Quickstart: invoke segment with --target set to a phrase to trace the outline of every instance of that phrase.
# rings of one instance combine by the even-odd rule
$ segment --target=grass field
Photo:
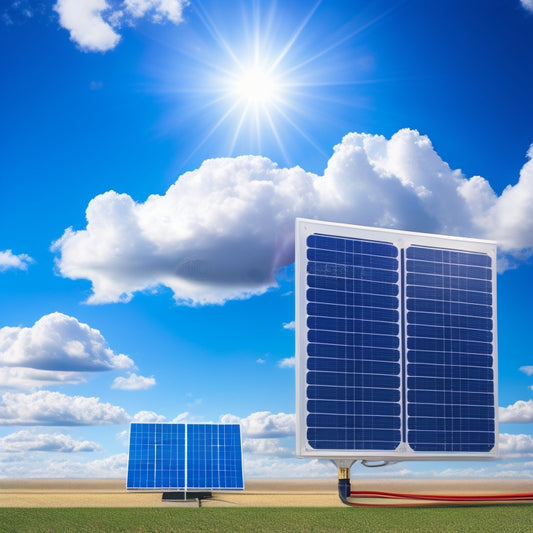
[[[399,508],[248,508],[235,509],[213,508],[170,508],[4,508],[0,509],[0,532],[5,533],[45,533],[49,532],[96,533],[200,532],[358,532],[403,532],[460,533],[464,532],[487,533],[517,533],[533,531],[533,505],[498,505],[485,507]]]

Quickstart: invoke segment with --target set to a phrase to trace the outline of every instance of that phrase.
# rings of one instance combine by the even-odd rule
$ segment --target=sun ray
[[[239,135],[240,137],[241,130],[242,128],[247,115],[247,109],[245,109],[241,114],[237,125],[235,128],[231,144],[230,146],[229,155],[233,154]]]
[[[282,153],[285,160],[288,161],[289,159],[288,154],[287,154],[282,141],[276,127],[275,123],[272,118],[270,113],[269,113],[267,109],[266,115],[272,132],[276,140],[280,150]]]
[[[321,0],[319,0],[304,19],[296,31],[286,44],[282,51],[272,64],[272,68],[275,69],[277,66],[289,52],[307,25],[321,3]]]
[[[230,19],[223,14],[224,6],[216,4],[205,6],[206,0],[197,0],[193,8],[201,29],[184,42],[182,53],[190,60],[188,72],[177,72],[171,76],[176,85],[175,92],[181,95],[189,93],[191,106],[184,111],[189,120],[195,120],[195,127],[202,128],[205,133],[193,148],[188,160],[209,142],[210,153],[229,155],[240,153],[280,154],[286,163],[290,164],[291,146],[296,146],[296,139],[304,139],[318,154],[324,154],[314,137],[322,135],[321,121],[330,119],[329,109],[339,105],[356,106],[344,88],[375,81],[356,77],[357,71],[348,67],[355,64],[354,58],[343,53],[344,45],[388,15],[394,7],[359,22],[342,20],[334,34],[317,36],[316,29],[320,27],[321,9],[327,4],[319,0],[315,0],[303,9],[284,11],[289,17],[281,17],[276,2],[267,2],[242,0],[240,13]],[[191,83],[186,87],[185,79]]]
[[[326,152],[324,152],[323,148],[318,145],[309,135],[292,120],[290,118],[282,109],[278,109],[278,111],[291,126],[310,144],[320,153],[325,156],[327,156]]]
[[[205,27],[213,38],[228,55],[232,59],[236,65],[239,65],[239,61],[237,57],[231,48],[222,34],[221,34],[216,25],[211,19],[207,13],[207,10],[203,7],[202,3],[198,0],[196,3],[200,17]]]
[[[213,136],[216,131],[226,120],[234,111],[237,106],[237,103],[234,103],[226,112],[223,116],[221,116],[217,122],[213,126],[209,131],[201,140],[189,155],[184,162],[186,162],[191,159],[192,156]]]

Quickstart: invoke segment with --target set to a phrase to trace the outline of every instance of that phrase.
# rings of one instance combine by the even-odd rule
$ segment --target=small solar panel
[[[495,278],[496,244],[488,241],[326,223],[299,219],[296,224],[297,448],[299,455],[308,457],[409,459],[495,456],[496,451],[496,291]]]
[[[244,486],[242,463],[241,427],[237,424],[196,424],[132,423],[130,430],[130,443],[126,489],[163,490],[172,490],[181,491],[205,489],[212,490],[242,490]]]

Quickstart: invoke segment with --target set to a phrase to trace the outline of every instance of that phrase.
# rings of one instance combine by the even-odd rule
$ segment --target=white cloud
[[[89,462],[59,461],[52,461],[48,463],[42,473],[39,473],[40,477],[46,476],[48,478],[86,478],[125,479],[127,471],[128,454],[123,453],[100,459],[94,460]]]
[[[86,381],[83,374],[78,372],[61,372],[50,370],[38,370],[30,368],[18,367],[0,367],[0,387],[3,389],[15,389],[28,391],[47,386],[73,384],[78,384]]]
[[[133,416],[132,422],[139,423],[162,423],[166,422],[166,417],[158,414],[152,411],[140,411]]]
[[[533,462],[527,462],[521,463],[509,464],[506,462],[501,465],[501,470],[498,472],[494,472],[490,477],[497,479],[533,479]]]
[[[533,400],[526,401],[520,400],[506,407],[500,407],[499,412],[499,421],[503,423],[526,423],[533,422]]]
[[[132,372],[128,377],[124,377],[120,376],[116,378],[113,383],[112,388],[131,391],[136,390],[144,390],[153,387],[156,383],[155,377],[148,377],[140,376]]]
[[[18,453],[38,451],[51,452],[71,453],[76,452],[90,452],[102,450],[102,447],[97,443],[85,440],[85,441],[76,440],[69,435],[58,433],[42,433],[38,434],[25,430],[0,438],[0,449],[4,452],[14,452]]]
[[[171,421],[174,423],[184,423],[189,420],[193,421],[192,420],[189,412],[184,412],[179,414]]]
[[[499,452],[501,456],[510,457],[533,456],[533,437],[525,434],[513,434],[501,433],[499,436]]]
[[[127,453],[115,455],[90,461],[79,459],[91,457],[91,455],[79,455],[63,454],[59,456],[55,454],[46,455],[39,453],[22,453],[18,454],[8,453],[2,454],[0,451],[0,478],[18,479],[25,478],[44,478],[48,479],[57,478],[84,478],[93,479],[97,478],[112,479],[125,479],[128,459]]]
[[[311,205],[319,198],[304,192],[308,177],[302,169],[278,169],[267,158],[245,156],[235,159],[207,160],[199,170],[185,174],[163,196],[153,195],[143,204],[137,204],[127,195],[110,191],[92,200],[87,208],[88,230],[75,232],[68,229],[53,248],[62,252],[57,264],[63,276],[73,278],[89,277],[93,283],[93,294],[88,302],[97,303],[128,300],[134,292],[162,284],[171,287],[177,300],[193,303],[222,302],[227,299],[244,297],[263,292],[274,284],[274,275],[277,267],[293,260],[293,233],[295,203],[303,208],[306,195]],[[133,259],[139,265],[134,269],[130,268]],[[87,248],[94,245],[91,254]],[[126,231],[129,237],[123,240]]]
[[[124,424],[130,421],[129,415],[120,407],[101,402],[98,397],[68,396],[57,392],[39,391],[30,394],[7,392],[0,397],[0,425],[9,426],[17,425],[28,426],[67,426],[90,425]]]
[[[0,364],[7,366],[32,368],[38,370],[79,372],[112,370],[131,368],[134,363],[130,358],[122,354],[115,354],[108,346],[104,338],[99,331],[79,322],[76,318],[55,312],[42,317],[31,327],[4,327],[0,329]]]
[[[336,146],[322,177],[298,168],[280,168],[266,157],[250,156],[206,160],[198,169],[180,176],[164,195],[152,195],[143,203],[137,203],[128,195],[110,191],[93,198],[86,211],[87,227],[82,230],[67,229],[51,248],[59,253],[56,266],[64,277],[91,280],[93,291],[89,303],[128,301],[135,292],[165,286],[170,288],[178,302],[193,304],[219,303],[262,293],[276,285],[275,272],[294,261],[294,217],[316,218],[334,221],[428,232],[497,239],[501,251],[518,261],[532,254],[533,246],[533,161],[529,160],[522,169],[518,183],[507,187],[499,198],[484,177],[467,178],[458,170],[453,170],[436,153],[429,139],[416,131],[403,129],[388,139],[378,135],[350,133]]]
[[[168,418],[153,411],[141,411],[132,416],[132,422],[139,423],[166,423]],[[173,418],[169,423],[184,423],[191,422],[191,423],[196,421],[194,417],[191,417],[189,412],[182,412]]]
[[[257,478],[261,479],[278,478],[328,478],[335,480],[337,473],[335,465],[330,461],[319,460],[315,459],[309,460],[305,460],[296,458],[274,457],[270,455],[248,454],[244,454],[244,469],[247,478]],[[333,480],[331,488],[335,489],[335,483]]]
[[[529,11],[533,12],[533,0],[521,0],[521,3],[524,8]]]
[[[286,447],[280,445],[278,439],[268,438],[259,438],[255,439],[243,439],[243,454],[264,455],[282,457],[295,457],[295,449]]]
[[[524,366],[520,367],[520,371],[521,371],[527,375],[529,376],[533,375],[533,366],[529,365],[530,366]]]
[[[12,250],[8,250],[0,251],[0,272],[7,271],[5,270],[12,269],[27,270],[29,264],[33,263],[33,259],[27,254],[22,254],[14,255]]]
[[[295,321],[290,321],[292,322],[284,323],[282,328],[290,330],[295,330]]]
[[[136,18],[140,18],[150,13],[152,14],[152,21],[158,23],[168,20],[175,24],[180,24],[183,20],[182,14],[184,6],[188,5],[188,0],[125,0],[124,3],[125,10],[132,16]]]
[[[288,357],[290,358],[285,358],[279,361],[278,366],[282,368],[293,368],[295,365],[295,357]]]
[[[513,252],[518,259],[531,256],[533,248],[533,144],[528,151],[528,162],[521,168],[519,182],[515,186],[508,185],[500,195],[483,215],[479,216],[480,224],[488,228],[487,236],[496,239],[503,250]]]
[[[58,0],[53,9],[59,14],[59,22],[61,26],[70,32],[70,38],[85,52],[104,52],[115,48],[121,39],[121,35],[117,31],[121,25],[133,25],[135,20],[150,15],[152,22],[161,23],[168,21],[174,24],[179,24],[183,19],[182,15],[183,9],[188,4],[187,0],[129,0],[119,1],[113,0],[109,2],[105,0]]]
[[[461,467],[447,468],[443,470],[438,470],[433,472],[433,475],[438,478],[452,479],[469,478],[482,478],[490,476],[490,472],[486,466],[481,466],[476,468],[472,467]]]
[[[106,0],[58,0],[53,9],[58,13],[60,25],[69,31],[71,40],[78,44],[83,51],[91,51],[104,52],[114,48],[120,40],[120,36],[103,17],[105,12],[109,12],[110,7]]]
[[[227,414],[220,417],[221,423],[240,423],[244,437],[253,438],[277,438],[295,435],[295,415],[291,414],[279,413],[275,414],[268,411],[262,412],[255,412],[244,418],[241,418],[235,415]]]

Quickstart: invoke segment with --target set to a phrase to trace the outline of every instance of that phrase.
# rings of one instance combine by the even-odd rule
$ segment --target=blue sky
[[[499,243],[498,310],[501,458],[491,463],[402,463],[369,473],[356,465],[352,476],[533,477],[533,144],[533,4],[528,0],[298,2],[143,0],[60,0],[56,2],[5,1],[0,9],[2,61],[0,167],[0,477],[124,477],[130,421],[241,421],[245,438],[245,467],[247,477],[336,476],[331,463],[294,458],[294,218],[300,216],[338,222],[493,239]]]

